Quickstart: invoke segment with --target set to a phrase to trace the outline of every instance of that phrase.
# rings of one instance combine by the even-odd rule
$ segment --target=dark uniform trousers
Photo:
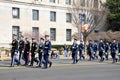
[[[51,64],[53,63],[49,60],[49,51],[47,49],[45,54],[44,52],[44,54],[45,66],[45,68],[48,68],[48,63]]]
[[[41,67],[42,63],[42,52],[41,52],[38,54],[39,58],[39,65],[37,66]]]

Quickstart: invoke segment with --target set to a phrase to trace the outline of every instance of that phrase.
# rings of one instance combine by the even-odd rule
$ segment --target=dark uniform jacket
[[[99,52],[105,52],[105,46],[104,42],[100,42],[99,45]]]
[[[98,50],[98,44],[96,42],[94,45],[94,52],[97,52]]]
[[[44,44],[44,54],[48,54],[51,49],[51,42],[52,41],[46,40]]]
[[[73,43],[72,48],[71,46],[72,52],[73,54],[77,54],[78,50],[78,44],[77,43]]]
[[[79,46],[79,51],[80,51],[84,50],[84,46],[83,43],[80,43]]]
[[[28,41],[25,42],[24,51],[29,52],[30,50],[30,42]]]
[[[18,49],[18,42],[15,38],[12,42],[12,50],[17,51]]]
[[[37,43],[35,42],[33,42],[31,46],[31,52],[34,53],[37,49]]]
[[[118,44],[113,42],[111,45],[111,53],[116,53],[116,52],[118,49]]]
[[[44,43],[40,43],[39,45],[38,52],[39,54],[43,52],[44,47]]]
[[[19,48],[20,50],[24,49],[24,42],[25,41],[21,40],[19,42]]]
[[[88,53],[93,53],[94,49],[94,44],[93,43],[89,43],[88,48]]]

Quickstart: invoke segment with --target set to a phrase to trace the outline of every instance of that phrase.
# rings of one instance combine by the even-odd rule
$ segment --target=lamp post
[[[82,28],[82,27],[85,23],[85,14],[80,14],[79,16],[81,24],[80,25],[79,33],[80,31],[79,35],[80,33],[80,40],[84,41],[83,40],[83,36],[81,28]]]
[[[21,39],[22,33],[20,30],[19,34],[19,38],[17,39]]]

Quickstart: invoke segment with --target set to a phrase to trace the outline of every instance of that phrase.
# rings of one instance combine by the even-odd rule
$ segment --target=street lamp
[[[19,34],[18,39],[21,39],[22,33],[20,30]]]
[[[85,23],[85,14],[79,14],[79,18],[81,23],[79,27],[81,28],[79,30],[80,34],[79,32],[80,36],[80,40],[84,41],[83,40],[83,35],[81,29],[82,27]]]

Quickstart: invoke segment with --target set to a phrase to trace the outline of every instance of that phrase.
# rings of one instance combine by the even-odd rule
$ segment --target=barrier
[[[10,59],[10,49],[8,48],[1,47],[0,50],[0,60],[3,60]]]

